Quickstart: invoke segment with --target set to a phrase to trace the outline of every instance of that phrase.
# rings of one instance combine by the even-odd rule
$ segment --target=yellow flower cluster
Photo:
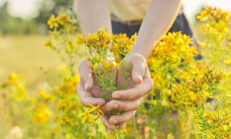
[[[50,18],[48,22],[48,24],[51,30],[49,32],[51,37],[50,38],[46,43],[45,41],[45,46],[51,49],[57,53],[65,62],[68,65],[74,65],[76,64],[74,63],[80,54],[81,56],[84,51],[80,48],[76,42],[76,37],[73,35],[77,33],[77,28],[78,24],[77,23],[77,19],[73,18],[71,18],[68,14],[64,14],[60,13],[56,18],[53,14]]]
[[[227,110],[221,109],[220,108],[215,110],[207,109],[198,109],[194,116],[195,122],[197,123],[197,127],[199,130],[199,136],[201,136],[205,138],[217,138],[226,139],[230,138],[231,134],[230,129],[231,131],[231,127],[230,108],[227,114]],[[219,107],[221,106],[216,106]]]
[[[136,34],[134,35],[130,38],[127,37],[126,34],[113,35],[110,36],[106,30],[107,29],[101,28],[98,32],[93,34],[89,34],[87,38],[82,35],[78,35],[77,37],[77,41],[79,44],[83,44],[88,47],[89,52],[88,57],[91,62],[92,62],[93,66],[94,64],[103,63],[103,61],[111,63],[110,61],[116,62],[116,64],[119,64],[121,61],[123,56],[124,58],[130,51],[133,46],[136,39]]]
[[[228,31],[228,26],[231,19],[231,14],[229,12],[223,11],[221,9],[213,7],[209,7],[202,11],[198,17],[199,20],[203,22],[202,29],[204,31],[209,35],[207,36],[211,36],[213,40],[218,40],[222,41],[225,40],[226,36],[225,36]]]
[[[102,89],[102,92],[101,97],[105,98],[106,100],[110,100],[111,98],[111,93],[117,89],[115,78],[118,68],[120,65],[123,57],[125,57],[130,51],[133,46],[136,39],[136,34],[129,38],[124,34],[114,35],[109,35],[109,33],[103,28],[98,31],[98,32],[93,34],[89,34],[87,38],[82,35],[78,35],[77,38],[77,43],[82,44],[88,48],[88,59],[91,63],[93,68],[92,70],[95,75],[96,80],[99,84],[100,89]]]
[[[14,99],[18,100],[19,99],[28,99],[28,97],[25,87],[24,87],[26,79],[25,77],[21,77],[19,76],[15,73],[11,73],[10,75],[9,73],[9,84],[11,87],[13,93],[12,94]]]
[[[215,86],[220,82],[222,75],[222,74],[215,71],[211,69],[207,66],[204,66],[200,64],[196,66],[189,66],[190,70],[186,72],[182,73],[181,83],[176,85],[173,84],[173,88],[172,86],[171,91],[172,94],[170,96],[173,103],[178,109],[182,108],[186,108],[190,109],[193,107],[198,107],[205,103],[208,98],[213,98],[213,96],[215,92],[210,90],[217,87]],[[184,107],[181,106],[183,105]]]
[[[213,65],[220,69],[224,70],[222,78],[223,78],[221,84],[217,87],[213,87],[208,89],[218,92],[213,95],[214,100],[211,104],[216,106],[210,106],[210,104],[204,108],[194,109],[194,119],[199,130],[199,136],[205,138],[230,138],[231,128],[230,122],[231,120],[229,117],[231,117],[230,100],[229,96],[230,94],[230,59],[231,55],[229,46],[230,40],[230,28],[231,14],[218,8],[209,7],[202,11],[198,18],[202,21],[202,28],[207,36],[205,40],[199,44],[203,44],[206,46],[203,52],[204,57],[204,61],[210,65]]]
[[[158,87],[162,85],[162,81],[166,79],[168,77],[165,75],[169,72],[174,72],[175,70],[179,70],[178,68],[182,65],[187,64],[193,61],[193,58],[197,53],[195,45],[190,47],[192,44],[191,38],[185,35],[183,35],[179,32],[175,32],[177,33],[168,33],[168,35],[163,36],[162,41],[159,42],[155,47],[149,59],[148,60],[148,65],[151,72],[151,75],[156,87]],[[163,74],[163,72],[166,73],[166,74]]]
[[[199,109],[205,105],[208,98],[212,98],[218,92],[217,87],[222,77],[222,73],[216,71],[212,68],[201,63],[196,62],[194,58],[198,53],[195,46],[192,46],[192,40],[187,35],[183,35],[179,32],[174,33],[169,33],[163,37],[163,38],[156,46],[148,60],[148,64],[153,81],[155,84],[154,89],[151,93],[150,98],[146,100],[146,105],[151,109],[146,112],[146,115],[153,115],[149,119],[151,124],[152,120],[156,121],[154,128],[165,128],[160,126],[160,125],[164,126],[163,122],[166,122],[165,115],[173,115],[177,112],[180,118],[180,122],[174,124],[172,123],[171,128],[176,128],[178,124],[183,126],[183,125],[187,124],[187,119],[184,118],[190,113],[194,113],[193,109]],[[163,130],[158,134],[165,134]],[[189,131],[185,128],[185,134]],[[169,118],[168,122],[173,122]]]
[[[35,114],[33,116],[33,121],[37,123],[44,123],[49,121],[52,115],[52,112],[44,105],[46,104],[39,104],[35,111]]]
[[[91,128],[90,124],[94,125],[97,120],[98,119],[100,114],[104,113],[100,110],[100,106],[95,106],[91,105],[91,108],[87,108],[83,107],[77,95],[76,90],[77,85],[79,82],[79,76],[75,74],[75,73],[71,66],[61,65],[58,70],[61,74],[61,77],[59,82],[60,83],[53,87],[55,88],[54,93],[57,97],[55,101],[57,107],[56,107],[55,111],[56,113],[55,120],[61,127],[66,134],[69,138],[82,138],[86,136],[90,136],[92,135],[91,131],[90,133],[86,133],[85,131],[90,129]]]
[[[222,10],[218,8],[209,6],[204,10],[203,10],[197,18],[201,20],[202,21],[207,21],[215,19],[217,21],[224,20],[222,21],[228,22],[231,18],[230,13]]]
[[[103,115],[104,114],[100,108],[100,106],[95,106],[91,104],[89,104],[91,108],[91,109],[85,111],[78,116],[82,117],[83,115],[82,123],[86,123],[86,121],[88,121],[94,124],[95,124],[95,122],[98,116],[102,114]],[[91,114],[94,112],[96,113],[96,116]]]
[[[58,30],[59,28],[63,27],[67,29],[68,29],[72,26],[70,25],[77,22],[77,20],[75,19],[71,19],[68,14],[62,14],[62,13],[57,16],[59,17],[55,17],[55,15],[51,15],[50,19],[49,19],[47,24],[49,25],[50,29]],[[72,28],[71,31],[71,32],[75,32],[76,30],[76,28]]]

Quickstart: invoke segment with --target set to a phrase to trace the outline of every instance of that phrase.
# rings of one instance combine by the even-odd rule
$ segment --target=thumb
[[[89,74],[88,76],[87,74],[84,80],[84,88],[86,91],[90,91],[93,86],[93,79],[91,75]]]
[[[79,66],[79,71],[81,82],[83,85],[85,90],[88,91],[93,87],[93,81],[92,74],[90,68],[90,62],[88,60],[84,60]]]
[[[134,82],[139,84],[143,82],[143,79],[145,71],[146,66],[144,65],[146,65],[145,62],[146,64],[145,59],[140,55],[136,54],[132,57],[131,61],[132,65],[132,78]]]

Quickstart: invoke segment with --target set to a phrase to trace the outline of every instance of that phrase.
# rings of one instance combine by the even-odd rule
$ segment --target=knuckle
[[[111,116],[110,120],[109,121],[109,122],[113,122],[116,118],[117,120],[117,116],[113,116],[115,115]],[[119,117],[118,119],[120,119]]]
[[[114,104],[118,101],[116,100],[111,100],[110,103],[112,104]]]
[[[111,103],[112,105],[117,104],[118,106],[117,110],[118,109],[122,109],[120,108],[123,107],[123,105],[121,105],[121,102],[117,100],[112,100]]]
[[[108,113],[110,110],[106,105],[102,107],[101,106],[101,110],[104,112],[102,113]]]

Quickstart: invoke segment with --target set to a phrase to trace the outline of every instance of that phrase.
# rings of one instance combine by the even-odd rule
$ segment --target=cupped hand
[[[118,71],[117,78],[117,82],[118,86],[122,86],[122,88],[126,87],[125,89],[116,91],[112,93],[112,98],[114,99],[105,104],[102,108],[105,114],[113,110],[118,110],[122,111],[122,113],[118,115],[114,115],[101,118],[103,122],[107,125],[110,130],[114,130],[115,128],[115,124],[119,124],[120,129],[123,129],[125,127],[125,123],[129,120],[135,116],[136,110],[142,103],[142,102],[148,92],[149,93],[153,88],[153,82],[150,75],[146,61],[146,60],[142,55],[132,53],[132,54],[128,55],[123,61],[124,64],[121,65]],[[131,75],[130,75],[126,73],[131,73]],[[126,78],[125,75],[129,75]]]
[[[101,93],[106,91],[99,88],[99,84],[96,80],[96,77],[93,72],[92,74],[91,68],[92,69],[90,62],[86,59],[87,60],[82,61],[80,65],[79,66],[80,81],[77,87],[77,92],[81,102],[82,102],[83,105],[88,107],[90,103],[91,104],[95,106],[99,105],[102,106],[106,103],[106,100],[102,98],[100,98],[100,94],[103,94]],[[105,115],[100,115],[100,118],[107,127],[109,126],[109,116]],[[116,77],[115,76],[113,80],[115,80]],[[116,76],[116,75],[117,74],[113,75]]]
[[[94,106],[98,105],[102,106],[103,105],[106,103],[104,99],[103,98],[95,97],[94,94],[99,94],[103,91],[101,90],[100,90],[97,83],[96,84],[92,75],[90,63],[87,59],[83,61],[82,61],[80,65],[79,66],[80,81],[77,87],[77,92],[81,102],[86,106],[89,106],[89,104],[96,105]]]

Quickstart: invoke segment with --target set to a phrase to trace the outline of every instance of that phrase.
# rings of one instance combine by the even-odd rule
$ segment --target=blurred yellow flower
[[[56,19],[54,15],[51,15],[50,19],[49,19],[47,24],[48,24],[51,29],[57,29],[58,27],[57,19]]]
[[[45,104],[40,103],[39,105],[38,103],[38,105],[33,116],[33,121],[36,123],[45,123],[49,121],[52,115],[52,112],[47,108]]]
[[[63,65],[59,65],[57,68],[57,70],[63,72],[67,72],[68,70],[68,68],[66,64],[61,64]]]

